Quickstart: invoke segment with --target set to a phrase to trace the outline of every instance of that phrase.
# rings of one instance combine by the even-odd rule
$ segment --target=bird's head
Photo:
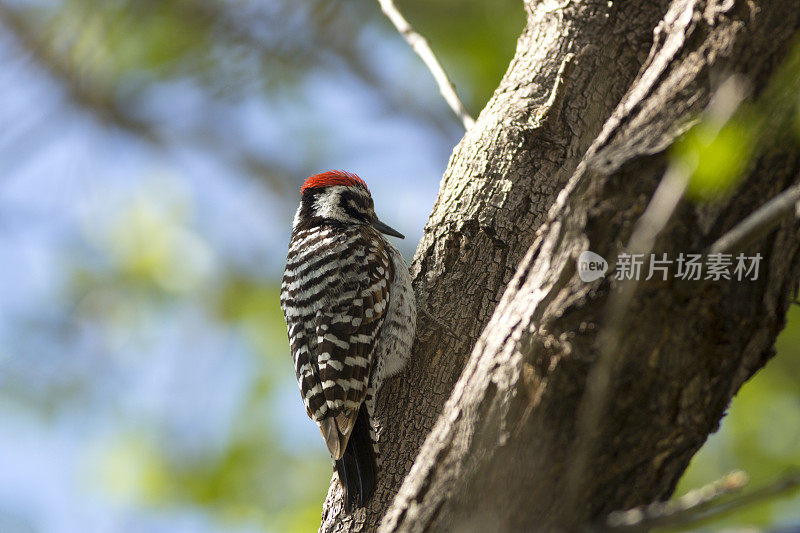
[[[353,173],[334,170],[314,175],[306,179],[301,189],[301,202],[294,219],[294,227],[334,223],[345,225],[369,225],[381,232],[395,237],[404,238],[402,234],[380,221],[374,211],[374,204],[369,190],[363,180]]]

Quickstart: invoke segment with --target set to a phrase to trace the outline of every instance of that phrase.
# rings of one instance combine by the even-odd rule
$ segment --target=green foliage
[[[686,133],[673,148],[673,152],[682,164],[693,170],[687,189],[687,195],[694,200],[708,200],[726,195],[732,191],[739,182],[745,169],[751,158],[753,149],[753,131],[751,126],[741,121],[732,121],[719,128],[701,122]]]
[[[201,58],[208,53],[212,43],[210,29],[212,21],[198,13],[188,10],[185,2],[163,2],[141,1],[134,4],[121,1],[94,3],[90,7],[79,0],[73,0],[66,3],[57,15],[52,28],[60,34],[52,36],[58,41],[72,35],[79,35],[72,52],[92,65],[102,63],[112,77],[133,76],[149,76],[156,77],[179,69],[184,71],[197,70],[202,66]],[[75,33],[74,28],[82,28]]]
[[[694,201],[707,201],[726,196],[735,189],[748,166],[757,157],[770,150],[774,141],[787,129],[791,129],[800,115],[800,101],[797,90],[800,85],[800,40],[796,40],[784,62],[770,80],[743,80],[733,75],[717,89],[708,107],[693,127],[689,129],[671,149],[674,163],[687,170],[690,176],[687,189],[687,196]],[[766,85],[755,102],[742,103],[751,85]]]

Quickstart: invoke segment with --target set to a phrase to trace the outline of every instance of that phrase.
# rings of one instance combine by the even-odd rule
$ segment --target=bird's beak
[[[378,230],[382,233],[403,239],[405,238],[401,233],[382,222],[376,218],[372,225]]]

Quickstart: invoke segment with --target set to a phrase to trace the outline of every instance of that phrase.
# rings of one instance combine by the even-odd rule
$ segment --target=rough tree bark
[[[588,248],[611,260],[621,251],[669,164],[665,151],[708,102],[717,80],[734,71],[749,77],[755,99],[787,53],[800,22],[793,0],[765,2],[680,0],[570,1],[559,4],[526,1],[528,20],[511,65],[495,95],[454,152],[412,266],[419,305],[457,334],[453,336],[422,314],[412,364],[383,390],[379,406],[385,467],[371,505],[349,517],[343,514],[339,490],[333,482],[323,509],[322,531],[375,530],[383,519],[381,531],[569,529],[594,521],[611,511],[668,497],[691,457],[717,425],[732,395],[770,356],[798,277],[798,225],[789,222],[747,251],[764,256],[758,282],[683,282],[676,280],[642,282],[624,319],[608,392],[609,403],[591,436],[596,445],[576,483],[568,484],[570,465],[580,462],[576,418],[598,350],[609,298],[618,285],[610,277],[586,284],[575,273],[576,256]],[[741,187],[731,197],[710,207],[682,203],[656,243],[655,253],[701,252],[740,219],[793,181],[800,167],[797,147],[782,130],[778,107],[768,147],[751,163]]]

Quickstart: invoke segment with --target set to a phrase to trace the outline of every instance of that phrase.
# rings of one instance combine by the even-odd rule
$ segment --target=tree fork
[[[798,225],[791,220],[751,248],[764,256],[762,275],[755,283],[643,281],[628,311],[608,408],[596,429],[598,447],[581,478],[575,505],[566,505],[565,471],[576,454],[576,413],[597,354],[597,340],[613,279],[582,283],[575,274],[575,258],[588,248],[611,260],[622,248],[669,163],[664,151],[708,103],[715,76],[739,71],[753,81],[756,96],[784,57],[800,22],[790,0],[756,6],[753,2],[677,0],[671,3],[642,0],[621,2],[566,2],[557,9],[551,4],[527,2],[528,23],[511,64],[498,90],[453,154],[412,267],[419,304],[462,336],[460,340],[441,333],[435,322],[422,317],[410,367],[385,388],[377,411],[383,427],[384,472],[371,505],[349,517],[342,514],[339,490],[333,484],[324,507],[322,531],[374,530],[385,513],[381,531],[467,530],[578,527],[613,511],[668,497],[693,454],[716,427],[733,393],[770,357],[798,276]],[[779,131],[768,149],[753,161],[738,192],[719,205],[696,207],[683,201],[656,243],[656,251],[670,253],[702,251],[749,213],[790,184],[800,166],[796,147]]]

